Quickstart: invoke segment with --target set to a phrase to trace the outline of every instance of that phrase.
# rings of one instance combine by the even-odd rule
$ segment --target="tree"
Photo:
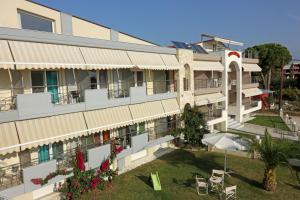
[[[292,57],[288,49],[282,45],[273,43],[268,43],[270,44],[255,45],[257,46],[250,47],[245,50],[245,52],[257,52],[259,57],[259,65],[261,66],[262,70],[261,76],[263,81],[263,83],[266,89],[270,89],[270,87],[272,72],[274,72],[278,69],[281,69],[279,73],[282,73],[282,69],[284,65],[288,64],[291,61]]]
[[[199,112],[195,107],[191,108],[190,104],[186,104],[184,108],[184,111],[181,117],[181,122],[182,120],[184,124],[184,128],[182,128],[182,131],[184,135],[185,140],[186,140],[193,145],[199,145],[201,144],[201,140],[203,137],[203,135],[209,132],[206,128],[206,122],[205,122],[203,113]]]
[[[276,190],[277,185],[276,176],[276,169],[279,164],[284,161],[286,161],[286,157],[285,156],[282,152],[282,146],[277,142],[273,140],[271,136],[266,129],[265,132],[264,137],[261,141],[253,140],[250,146],[250,152],[255,153],[253,152],[258,152],[260,155],[265,165],[263,184],[265,190],[275,192]]]

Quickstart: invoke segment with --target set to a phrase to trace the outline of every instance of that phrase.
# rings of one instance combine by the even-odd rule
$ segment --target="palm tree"
[[[285,155],[281,152],[281,145],[277,142],[273,140],[271,136],[266,129],[265,132],[264,137],[261,141],[255,140],[253,140],[251,146],[250,145],[250,150],[252,153],[256,152],[258,153],[265,164],[265,168],[263,182],[263,186],[265,190],[275,192],[277,186],[276,175],[276,169],[278,165],[284,161],[286,161]]]

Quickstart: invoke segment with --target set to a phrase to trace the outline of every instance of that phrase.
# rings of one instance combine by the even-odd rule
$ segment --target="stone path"
[[[259,135],[264,135],[265,129],[267,128],[269,133],[270,133],[272,137],[277,138],[282,138],[282,136],[279,132],[278,134],[278,130],[273,128],[262,126],[246,123],[244,123],[244,127],[239,129],[239,130],[250,133],[250,134]],[[284,134],[284,138],[297,141],[298,139],[298,137],[296,136],[288,135]]]

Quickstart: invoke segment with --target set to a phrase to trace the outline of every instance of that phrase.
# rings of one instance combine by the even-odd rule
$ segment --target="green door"
[[[56,142],[52,144],[53,159],[62,160],[63,156],[63,143],[61,142]]]
[[[47,91],[51,93],[51,97],[52,103],[57,103],[59,102],[58,87],[58,72],[54,71],[48,71],[46,72],[47,86]]]
[[[41,163],[49,160],[50,159],[49,152],[49,145],[42,145],[44,146],[40,146],[38,150],[38,159],[39,163]]]

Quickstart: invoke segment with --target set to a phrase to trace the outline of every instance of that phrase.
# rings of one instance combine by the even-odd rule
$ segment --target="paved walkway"
[[[265,129],[267,128],[269,133],[270,133],[272,137],[277,138],[282,138],[282,136],[279,132],[278,134],[278,130],[273,128],[262,126],[246,123],[244,123],[244,127],[240,129],[239,130],[250,133],[250,134],[259,135],[264,135]],[[287,135],[285,133],[284,138],[297,141],[298,139],[298,137],[297,136]]]

